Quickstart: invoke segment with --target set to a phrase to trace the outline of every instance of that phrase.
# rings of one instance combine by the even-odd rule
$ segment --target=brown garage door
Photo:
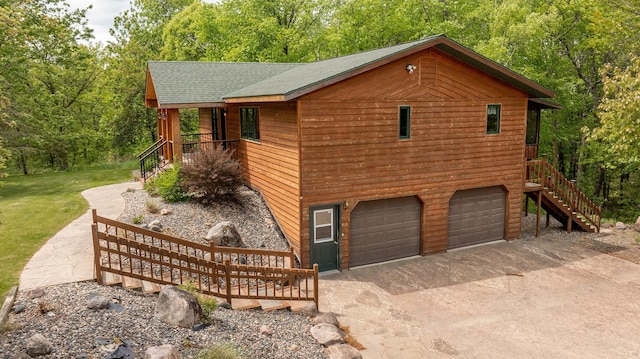
[[[505,208],[506,194],[501,186],[458,191],[452,197],[449,204],[448,248],[454,248],[492,241],[504,239],[505,215]]]
[[[350,267],[402,258],[420,254],[420,225],[421,209],[420,202],[414,197],[403,197],[398,198],[360,202],[351,213],[350,242]]]

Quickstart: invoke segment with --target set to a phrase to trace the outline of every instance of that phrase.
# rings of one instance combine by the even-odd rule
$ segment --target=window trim
[[[489,104],[487,105],[486,114],[486,134],[499,134],[501,129],[501,104]],[[489,126],[489,116],[494,116],[489,113],[489,112],[491,108],[496,108],[497,110],[497,115],[496,113],[497,118],[496,129],[490,129]]]
[[[398,133],[399,139],[410,139],[411,135],[411,106],[407,105],[399,106],[398,115],[398,125],[399,123]],[[407,134],[403,135],[403,110],[406,110],[406,133]]]
[[[259,118],[259,107],[249,107],[240,107],[240,130],[241,138],[247,140],[251,141],[260,142],[260,131],[259,127],[260,123]],[[246,115],[250,109],[254,114],[253,118],[249,119],[244,116]],[[250,120],[251,123],[248,123],[247,120]],[[249,125],[253,128],[248,128]]]
[[[321,209],[317,209],[313,210],[313,229],[312,227],[313,235],[313,239],[315,244],[322,243],[331,242],[329,241],[334,241],[334,230],[335,232],[334,223],[334,208],[325,208]],[[327,224],[322,224],[318,225],[317,220],[317,214],[321,212],[328,213],[330,217],[330,222]],[[326,238],[317,238],[317,228],[324,228],[329,226],[330,230],[330,237]]]

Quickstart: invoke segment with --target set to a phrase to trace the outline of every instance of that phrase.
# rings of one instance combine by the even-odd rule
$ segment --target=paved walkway
[[[91,214],[91,208],[97,209],[99,215],[115,219],[124,211],[125,202],[121,194],[130,188],[141,189],[141,182],[126,182],[122,183],[89,189],[82,192],[82,196],[88,201],[90,209],[83,215],[72,222],[44,244],[42,248],[31,258],[21,273],[19,284],[20,290],[28,290],[40,287],[95,279],[93,260],[93,250],[91,228],[92,219]]]

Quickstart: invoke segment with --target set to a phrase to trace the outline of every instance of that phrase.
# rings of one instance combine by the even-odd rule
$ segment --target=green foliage
[[[148,212],[152,214],[156,214],[160,211],[158,203],[154,200],[150,199],[148,199],[145,204],[145,206]]]
[[[239,161],[233,158],[231,151],[223,149],[221,145],[211,146],[193,154],[189,162],[184,165],[182,172],[182,177],[181,186],[197,200],[204,204],[210,204],[222,200],[233,200],[238,187],[242,184],[242,169]]]
[[[241,358],[241,357],[237,350],[228,344],[215,344],[209,348],[199,353],[194,357],[197,359],[237,359]]]
[[[5,295],[11,287],[18,284],[19,275],[23,267],[44,242],[69,223],[87,211],[89,205],[80,194],[83,190],[98,186],[121,182],[130,179],[132,167],[124,168],[119,164],[115,164],[108,168],[75,171],[57,172],[33,175],[10,175],[3,180],[5,185],[2,190],[0,198],[0,222],[4,223],[0,227],[0,297]]]
[[[212,319],[212,314],[217,308],[217,304],[216,300],[210,297],[206,296],[199,292],[192,281],[188,280],[187,282],[178,287],[189,292],[196,298],[202,309],[202,321],[209,323]]]
[[[180,184],[181,180],[181,168],[177,163],[174,166],[166,169],[161,172],[155,177],[145,183],[145,188],[150,194],[159,196],[164,200],[168,202],[178,202],[190,199],[190,197],[182,188]]]
[[[138,225],[143,223],[144,219],[144,216],[142,215],[137,215],[132,218],[133,225],[134,224]]]

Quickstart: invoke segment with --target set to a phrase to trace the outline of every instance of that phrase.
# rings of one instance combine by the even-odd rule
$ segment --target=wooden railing
[[[140,164],[140,172],[141,178],[145,181],[153,175],[158,172],[169,163],[169,159],[165,158],[165,147],[172,145],[166,140],[160,139],[137,156]],[[170,148],[168,152],[172,152]]]
[[[209,147],[210,146],[222,146],[223,149],[231,151],[236,159],[237,147],[239,140],[214,140],[214,137],[212,133],[203,133],[201,134],[185,134],[181,135],[183,156],[187,156],[190,154]]]
[[[296,269],[293,251],[277,251],[213,246],[193,242],[102,217],[92,210],[93,222],[92,227],[95,270],[98,283],[104,284],[102,273],[106,272],[154,283],[169,285],[178,285],[190,283],[204,293],[223,298],[230,303],[233,298],[314,301],[318,306],[318,266],[314,265],[313,269]]]
[[[576,185],[566,178],[560,172],[547,162],[546,157],[543,156],[541,160],[528,161],[526,164],[526,172],[525,177],[528,182],[539,184],[542,188],[546,188],[556,196],[568,207],[570,211],[578,213],[586,222],[596,227],[599,232],[600,229],[602,212],[600,207],[594,203],[578,189]]]
[[[535,144],[527,144],[525,147],[525,158],[528,160],[532,160],[537,158],[538,156],[539,146]]]

